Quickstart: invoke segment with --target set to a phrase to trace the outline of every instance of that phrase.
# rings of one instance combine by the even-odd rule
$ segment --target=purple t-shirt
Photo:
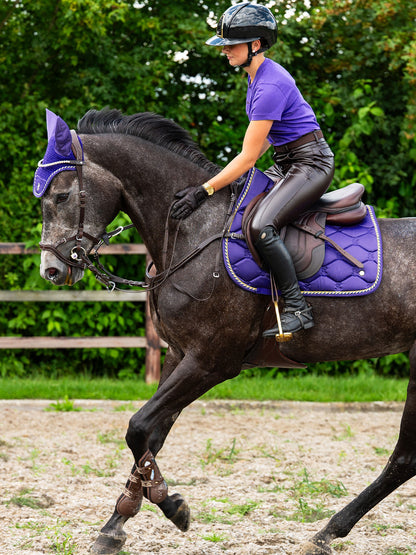
[[[281,145],[295,140],[311,131],[319,129],[315,114],[310,106],[303,98],[292,76],[281,65],[266,57],[258,69],[253,83],[250,82],[250,76],[248,76],[248,85],[246,101],[246,111],[250,121],[263,120],[274,120],[267,140],[273,145]]]

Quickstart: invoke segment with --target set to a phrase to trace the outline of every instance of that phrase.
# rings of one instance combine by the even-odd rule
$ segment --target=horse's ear
[[[72,141],[70,130],[67,124],[58,116],[49,110],[47,108],[46,113],[46,117],[48,137],[48,143],[53,137],[55,140],[55,150],[59,155],[63,156],[67,156],[70,154]]]

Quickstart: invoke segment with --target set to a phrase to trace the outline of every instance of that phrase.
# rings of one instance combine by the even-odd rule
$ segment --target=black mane
[[[122,114],[119,110],[109,109],[90,110],[79,120],[77,128],[80,134],[101,134],[110,133],[136,136],[165,148],[189,160],[210,172],[217,173],[219,168],[206,158],[197,145],[185,130],[173,121],[151,112],[145,112],[127,116]]]

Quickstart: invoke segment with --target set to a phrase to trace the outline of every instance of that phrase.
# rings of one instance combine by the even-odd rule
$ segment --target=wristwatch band
[[[208,183],[204,183],[202,186],[209,196],[213,195],[215,192],[215,190],[213,186]]]

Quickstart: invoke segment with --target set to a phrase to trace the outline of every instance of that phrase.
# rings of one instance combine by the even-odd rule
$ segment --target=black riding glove
[[[209,195],[202,185],[197,187],[189,187],[176,193],[174,197],[178,199],[174,204],[171,210],[171,217],[175,219],[185,219],[207,199]]]

